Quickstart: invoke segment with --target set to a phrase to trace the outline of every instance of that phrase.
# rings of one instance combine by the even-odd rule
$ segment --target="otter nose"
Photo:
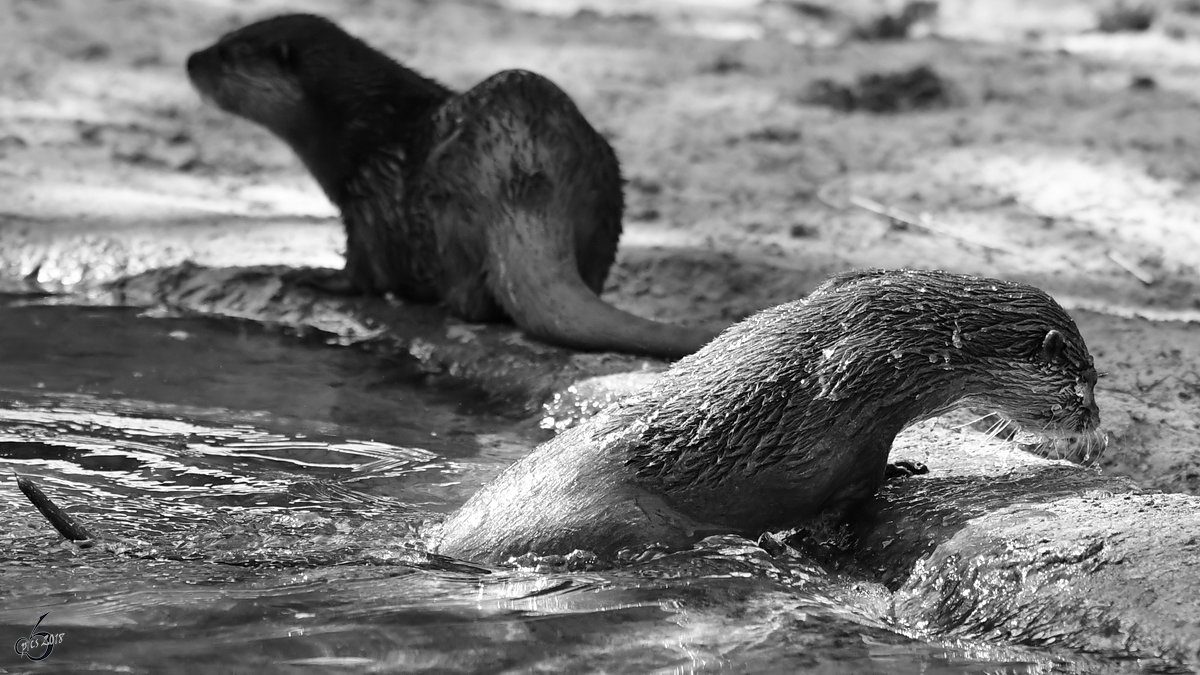
[[[194,52],[187,57],[186,64],[186,70],[189,76],[194,76],[196,71],[199,67],[200,56],[201,52]]]
[[[186,61],[186,71],[189,77],[194,80],[198,77],[204,77],[212,73],[219,65],[219,56],[214,47],[196,51],[189,55]]]
[[[212,49],[203,49],[195,52],[188,56],[185,64],[187,77],[195,89],[200,93],[202,98],[207,98],[211,97],[212,82],[213,76],[219,64]]]

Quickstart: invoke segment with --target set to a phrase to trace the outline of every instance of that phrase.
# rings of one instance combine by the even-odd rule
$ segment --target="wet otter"
[[[197,90],[224,110],[263,125],[289,144],[342,214],[347,234],[346,266],[340,277],[321,284],[328,290],[394,294],[415,302],[442,302],[452,313],[468,321],[489,322],[509,317],[532,336],[567,347],[677,357],[692,353],[717,334],[713,331],[658,323],[616,309],[597,298],[615,256],[624,206],[617,156],[562,90],[538,74],[514,70],[500,72],[461,94],[409,70],[322,17],[310,15],[285,15],[247,25],[188,57],[187,72]]]
[[[803,300],[768,309],[733,326],[697,353],[678,362],[649,388],[546,443],[502,473],[447,519],[433,543],[439,553],[475,560],[495,560],[522,553],[565,553],[580,547],[607,556],[620,549],[658,543],[681,548],[708,534],[733,532],[753,536],[766,529],[794,526],[817,514],[838,517],[871,496],[882,482],[892,440],[906,425],[966,405],[993,409],[1022,428],[1049,436],[1079,435],[1084,442],[1098,442],[1099,413],[1093,397],[1097,371],[1077,327],[1061,306],[1038,288],[1006,281],[926,271],[864,271],[835,276]]]

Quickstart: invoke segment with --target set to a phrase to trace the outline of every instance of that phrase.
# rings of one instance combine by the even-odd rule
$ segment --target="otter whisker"
[[[953,430],[958,431],[968,427],[972,427],[986,419],[998,415],[994,410],[981,416],[950,428]]]
[[[999,438],[1009,427],[1009,421],[1001,417],[985,432],[985,436],[989,442],[1004,442]]]

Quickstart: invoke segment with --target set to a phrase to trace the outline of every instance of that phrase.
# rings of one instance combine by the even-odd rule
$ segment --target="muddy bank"
[[[982,441],[978,435],[930,424],[907,431],[899,440],[892,456],[927,462],[930,474],[888,483],[878,496],[874,511],[861,524],[853,566],[860,566],[894,590],[894,616],[904,624],[940,635],[1014,643],[1070,646],[1084,651],[1161,657],[1200,667],[1200,497],[1140,491],[1131,481],[1065,463],[1037,459],[1004,444]]]
[[[330,296],[293,282],[289,277],[292,268],[270,267],[208,268],[187,264],[150,271],[115,281],[92,295],[93,301],[236,317],[301,331],[316,330],[326,335],[330,344],[360,344],[408,355],[430,376],[469,385],[510,406],[513,412],[534,413],[555,393],[566,389],[578,380],[596,375],[661,369],[665,362],[617,354],[576,352],[534,341],[510,324],[470,324],[454,319],[437,307],[381,298]]]

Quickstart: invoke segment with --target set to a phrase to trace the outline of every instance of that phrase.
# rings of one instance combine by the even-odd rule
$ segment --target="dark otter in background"
[[[965,405],[990,408],[1026,430],[1052,436],[1079,435],[1082,442],[1101,444],[1093,392],[1097,374],[1076,324],[1058,303],[1036,287],[998,280],[925,271],[865,271],[833,277],[806,299],[768,309],[730,328],[699,352],[678,362],[645,392],[613,405],[588,422],[549,441],[505,471],[447,519],[433,543],[439,553],[483,562],[527,552],[546,554],[588,549],[602,555],[655,543],[681,548],[708,534],[733,532],[753,536],[767,529],[794,526],[818,514],[842,515],[873,495],[882,481],[894,437],[907,425]]]
[[[570,98],[549,80],[528,71],[502,71],[460,95],[404,67],[322,17],[308,15],[286,15],[258,22],[227,34],[215,44],[188,57],[187,70],[196,90],[225,110],[265,126],[289,144],[342,213],[347,235],[346,265],[342,277],[325,284],[328,289],[372,293],[391,292],[412,301],[444,303],[452,313],[469,321],[496,321],[508,316],[532,336],[568,347],[679,357],[693,352],[716,335],[710,330],[657,323],[616,309],[597,298],[613,261],[622,225],[623,197],[618,161],[611,147],[587,122]]]

